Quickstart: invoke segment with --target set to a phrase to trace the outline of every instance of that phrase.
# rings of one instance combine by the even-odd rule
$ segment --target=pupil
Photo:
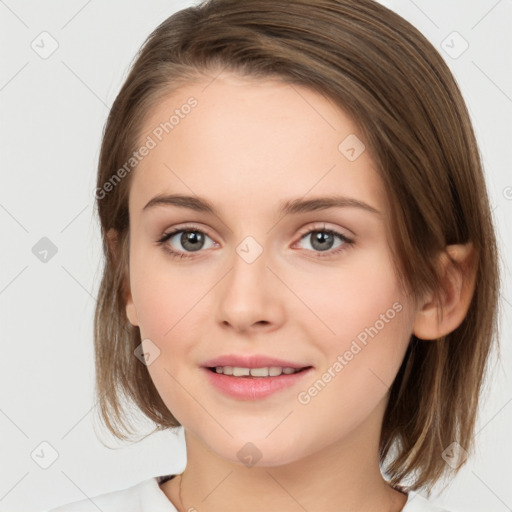
[[[193,251],[195,251],[199,249],[203,241],[201,233],[197,232],[184,232],[181,238],[181,242],[184,247]],[[187,247],[187,244],[191,244],[191,245]]]
[[[332,244],[332,234],[324,232],[316,232],[316,234],[313,238],[313,247],[315,247],[315,244],[320,244],[316,248],[320,250],[325,250],[329,249]],[[326,243],[327,241],[327,245],[326,247]]]

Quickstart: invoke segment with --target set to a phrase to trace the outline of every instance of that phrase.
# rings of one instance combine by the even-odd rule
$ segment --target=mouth
[[[305,371],[313,367],[309,366],[299,368],[274,366],[266,367],[255,367],[255,368],[231,366],[216,366],[214,367],[205,367],[210,371],[214,373],[237,378],[256,379],[278,377],[282,375],[291,375]]]
[[[213,389],[232,399],[251,401],[263,399],[274,394],[279,396],[278,392],[286,389],[290,390],[302,383],[302,388],[305,377],[313,375],[314,367],[310,365],[263,356],[255,355],[227,355],[205,362],[202,369],[209,383]]]

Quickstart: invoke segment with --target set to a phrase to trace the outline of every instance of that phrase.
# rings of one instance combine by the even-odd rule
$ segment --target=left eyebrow
[[[377,215],[381,215],[381,212],[372,206],[362,201],[352,198],[341,196],[329,196],[325,197],[319,197],[306,200],[301,198],[284,201],[280,206],[279,210],[280,214],[285,215],[303,213],[337,207],[349,207],[362,209]],[[212,204],[203,198],[178,194],[172,194],[168,195],[158,195],[154,197],[143,207],[143,211],[146,211],[157,206],[176,206],[190,209],[200,212],[209,213],[218,216],[218,212]]]
[[[381,212],[372,206],[362,201],[352,198],[341,196],[328,196],[309,199],[310,200],[297,199],[286,201],[281,205],[280,212],[285,215],[301,213],[337,207],[350,207],[363,209],[377,215],[381,215]]]

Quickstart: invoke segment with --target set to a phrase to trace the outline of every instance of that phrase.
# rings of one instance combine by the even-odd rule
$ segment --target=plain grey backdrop
[[[101,263],[99,228],[93,209],[96,169],[101,134],[108,111],[142,42],[168,15],[198,2],[176,0],[126,1],[73,0],[69,1],[0,0],[0,111],[1,149],[0,221],[2,240],[0,283],[0,306],[2,311],[0,425],[1,430],[0,511],[26,512],[42,510],[131,485],[157,475],[183,471],[186,461],[182,432],[153,435],[137,444],[123,445],[101,431],[94,419],[92,321]],[[455,512],[503,512],[512,510],[512,374],[512,296],[508,263],[512,260],[512,0],[382,0],[387,5],[415,25],[443,55],[459,83],[473,119],[483,159],[502,256],[503,290],[501,305],[502,360],[490,374],[476,433],[478,450],[444,494],[432,500]],[[149,424],[141,422],[141,432],[149,432]]]

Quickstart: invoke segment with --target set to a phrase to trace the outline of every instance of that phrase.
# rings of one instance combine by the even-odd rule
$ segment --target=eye
[[[163,246],[165,250],[171,254],[171,256],[178,258],[183,258],[192,257],[186,253],[198,252],[205,248],[210,248],[205,246],[206,237],[207,238],[214,243],[209,246],[211,247],[215,246],[215,242],[201,229],[193,227],[186,228],[178,228],[164,234],[157,242],[159,244]],[[173,243],[179,247],[177,248],[173,248]]]
[[[327,256],[331,256],[345,250],[354,243],[352,239],[350,239],[338,231],[332,229],[328,229],[324,226],[318,228],[310,229],[301,236],[300,240],[306,240],[311,248],[305,247],[314,252],[327,253],[318,255],[322,257]],[[338,238],[339,244],[335,245]]]
[[[192,253],[197,252],[201,252],[201,249],[214,247],[218,244],[211,239],[203,230],[197,227],[192,226],[177,228],[165,234],[156,242],[160,245],[174,258],[180,259],[193,257]],[[301,234],[300,241],[308,241],[310,248],[306,247],[307,250],[316,253],[320,257],[327,257],[335,255],[345,250],[352,245],[354,241],[336,230],[328,229],[324,226],[310,229]],[[211,241],[209,246],[205,244],[207,238]],[[339,242],[336,246],[336,238]]]

